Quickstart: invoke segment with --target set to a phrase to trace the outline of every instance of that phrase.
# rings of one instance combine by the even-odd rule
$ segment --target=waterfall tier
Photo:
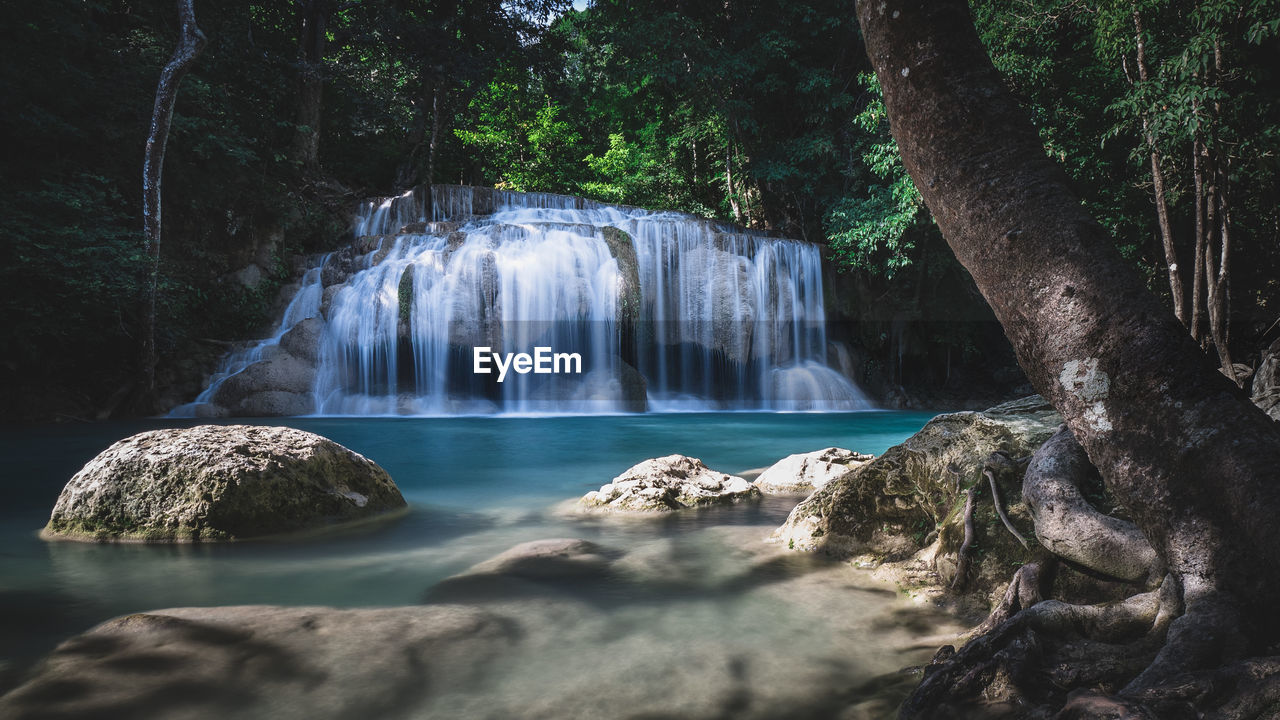
[[[295,381],[285,389],[255,378],[282,374],[259,370],[253,381],[234,383],[224,379],[273,361],[282,368],[299,355],[314,357],[306,403],[319,414],[398,414],[614,412],[652,410],[850,410],[871,406],[856,386],[828,365],[820,252],[813,244],[767,236],[685,214],[607,205],[575,197],[456,186],[433,186],[365,205],[355,222],[356,242],[326,257],[311,272],[274,337],[228,360],[197,403],[180,409],[183,414],[263,414],[254,394],[285,392],[307,397]],[[477,374],[477,347],[500,357],[545,350],[579,358],[580,372],[508,372],[502,382],[491,358],[489,374]],[[302,334],[310,350],[271,351],[291,334]],[[322,318],[301,323],[298,308]]]

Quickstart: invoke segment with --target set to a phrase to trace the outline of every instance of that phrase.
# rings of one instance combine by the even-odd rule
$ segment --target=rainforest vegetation
[[[208,42],[179,85],[164,171],[164,243],[160,248],[155,330],[160,390],[199,378],[225,343],[255,335],[268,320],[278,287],[296,275],[290,257],[333,249],[349,238],[345,223],[356,201],[426,183],[459,183],[574,194],[613,202],[688,211],[821,243],[858,288],[868,360],[887,364],[892,320],[918,323],[923,345],[971,359],[1001,351],[948,319],[990,314],[938,232],[900,161],[851,0],[707,2],[500,0],[297,0],[283,3],[195,3],[195,18]],[[1109,230],[1122,256],[1163,299],[1214,361],[1242,376],[1277,334],[1280,261],[1280,4],[1277,0],[973,0],[971,6],[980,36],[1012,93],[1030,113],[1047,154],[1064,168],[1089,211]],[[152,412],[177,399],[147,391],[140,379],[151,269],[143,221],[143,153],[161,69],[179,43],[179,14],[173,2],[124,0],[5,2],[0,35],[0,129],[7,151],[0,155],[0,332],[5,350],[0,373],[5,418],[89,417]]]

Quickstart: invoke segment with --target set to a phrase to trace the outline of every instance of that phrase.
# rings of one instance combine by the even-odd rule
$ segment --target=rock
[[[467,603],[541,594],[558,589],[558,584],[567,581],[572,588],[581,590],[581,582],[606,579],[612,576],[610,565],[620,554],[589,541],[578,539],[548,539],[522,543],[441,582],[432,588],[423,599],[427,602],[458,602]]]
[[[412,339],[412,317],[414,301],[414,279],[415,267],[413,263],[409,263],[402,272],[398,285],[397,293],[398,301],[397,326],[397,337],[403,340]]]
[[[343,284],[330,285],[323,288],[322,292],[321,309],[321,316],[327,319],[329,316],[330,309],[335,298],[339,293],[348,287],[344,282]]]
[[[324,321],[316,317],[311,317],[303,320],[295,325],[282,336],[279,342],[279,346],[292,356],[298,359],[313,365],[318,361],[319,345],[324,329]]]
[[[371,609],[257,606],[162,609],[115,618],[61,644],[27,682],[0,698],[0,716],[13,720],[58,717],[93,717],[164,718],[168,720],[313,718],[406,717],[441,689],[473,685],[483,679],[489,660],[506,651],[516,640],[510,620],[481,609],[449,605]]]
[[[722,352],[734,364],[749,361],[757,312],[752,281],[753,266],[747,258],[710,247],[696,247],[684,253],[680,259],[680,280],[684,286],[687,319],[678,325],[680,341]]]
[[[677,454],[648,460],[633,466],[597,491],[589,492],[580,501],[581,506],[593,509],[630,512],[659,512],[759,498],[760,491],[744,479],[708,469],[700,460]]]
[[[595,543],[580,539],[548,539],[526,542],[515,546],[492,558],[472,567],[466,574],[498,574],[537,579],[571,577],[596,574],[609,565],[614,554]]]
[[[641,298],[641,288],[639,276],[639,265],[633,240],[629,234],[618,228],[608,226],[601,229],[603,237],[617,265],[619,278],[617,304],[619,315],[619,322],[626,326],[636,321],[639,317]]]
[[[236,540],[308,530],[374,517],[407,506],[390,476],[376,463],[324,437],[287,427],[205,425],[187,429],[168,429],[145,432],[117,442],[85,465],[64,487],[43,534],[46,538],[97,541],[193,542]]]
[[[242,371],[226,379],[213,394],[211,401],[227,410],[231,416],[252,417],[307,414],[314,411],[314,401],[312,393],[316,370],[313,364],[298,358],[281,348],[262,361],[251,364]]]
[[[622,409],[624,412],[643,413],[647,411],[647,380],[637,369],[618,358],[616,361],[618,369],[618,378],[621,388]]]
[[[1013,523],[1031,543],[1033,551],[1024,550],[999,521],[982,470],[989,455],[1000,450],[1011,458],[1027,457],[1056,431],[1062,419],[1043,399],[1035,396],[982,411],[947,414],[934,418],[916,434],[879,457],[836,478],[798,505],[770,539],[794,549],[821,550],[844,558],[863,557],[862,564],[894,561],[926,563],[929,573],[949,583],[963,535],[963,511],[966,489],[979,483],[975,544],[984,551],[975,559],[970,587],[982,593],[1009,579],[1011,564],[1031,560],[1036,549],[1030,515],[1021,497],[1021,473],[1011,461],[996,474],[1002,502]]]
[[[256,264],[251,263],[237,271],[228,274],[225,279],[236,283],[248,290],[256,290],[262,283],[265,278],[262,269]]]
[[[873,455],[867,455],[840,448],[831,447],[819,451],[791,455],[777,462],[762,473],[753,483],[764,493],[793,493],[808,492],[825,486],[828,482],[873,459]]]
[[[1253,378],[1252,393],[1252,401],[1275,419],[1280,421],[1280,339],[1278,339],[1263,353]]]
[[[309,415],[315,411],[315,396],[310,393],[297,393],[288,391],[262,390],[245,396],[238,403],[231,407],[215,406],[217,409],[212,417],[240,417],[244,418],[267,417],[283,417]]]

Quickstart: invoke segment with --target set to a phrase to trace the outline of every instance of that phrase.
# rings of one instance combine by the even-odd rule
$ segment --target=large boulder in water
[[[808,453],[794,454],[784,458],[768,468],[753,483],[764,493],[792,493],[809,492],[824,487],[827,483],[872,460],[873,456],[839,448],[832,447]]]
[[[119,441],[86,464],[64,487],[43,534],[46,538],[95,541],[187,542],[228,541],[315,529],[365,519],[406,508],[404,499],[386,471],[365,457],[318,435],[286,427],[206,426],[184,429],[169,429],[146,432]]]
[[[698,459],[676,454],[644,461],[630,468],[596,491],[589,492],[580,501],[581,506],[591,509],[628,512],[663,512],[693,507],[736,502],[760,497],[760,490],[742,478],[711,470]]]

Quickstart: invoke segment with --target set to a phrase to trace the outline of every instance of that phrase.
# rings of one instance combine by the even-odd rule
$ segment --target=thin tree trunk
[[[1280,592],[1280,564],[1256,562],[1260,549],[1280,547],[1280,484],[1274,481],[1280,461],[1280,427],[1223,378],[1164,304],[1149,292],[1121,257],[1107,231],[1085,211],[1066,174],[1047,158],[1038,135],[986,55],[964,0],[898,1],[858,0],[857,7],[868,52],[882,86],[892,131],[908,170],[947,241],[994,310],[1034,386],[1053,403],[1106,482],[1179,583],[1187,611],[1174,623],[1163,651],[1127,692],[1185,670],[1213,665],[1242,650],[1260,650],[1280,635],[1274,600]]]
[[[436,162],[438,154],[438,146],[441,127],[441,117],[442,109],[440,105],[440,92],[438,87],[433,91],[432,106],[432,126],[429,143],[426,184],[430,185],[434,183]]]
[[[1204,339],[1203,328],[1203,315],[1205,284],[1204,266],[1207,249],[1207,230],[1205,224],[1205,205],[1202,159],[1203,143],[1197,138],[1192,144],[1193,164],[1195,245],[1191,332],[1192,338],[1203,346]]]
[[[294,159],[300,164],[306,174],[315,175],[320,172],[319,150],[323,103],[323,60],[326,49],[328,25],[333,9],[333,0],[301,0],[300,5],[300,25],[298,42],[299,84],[299,96],[293,150]]]
[[[742,215],[734,185],[732,173],[732,146],[727,144],[725,154],[725,175],[727,195],[730,203],[735,223],[742,224]]]
[[[1166,199],[1165,180],[1161,166],[1159,150],[1146,113],[1143,113],[1142,126],[1144,137],[1149,149],[1154,199],[1156,207],[1158,224],[1165,256],[1174,312],[1179,321],[1188,326],[1186,298],[1176,252]],[[1137,65],[1139,81],[1145,83],[1149,80],[1149,72],[1145,52],[1145,37],[1140,13],[1134,8],[1133,19],[1135,32]]]
[[[178,0],[178,9],[180,24],[179,44],[168,62],[162,70],[157,87],[151,122],[144,151],[143,188],[143,219],[147,251],[150,259],[145,316],[145,332],[143,340],[143,358],[144,388],[149,397],[154,396],[157,355],[155,336],[160,252],[162,236],[162,177],[165,152],[178,90],[181,81],[204,47],[206,39],[196,23],[193,0]]]

